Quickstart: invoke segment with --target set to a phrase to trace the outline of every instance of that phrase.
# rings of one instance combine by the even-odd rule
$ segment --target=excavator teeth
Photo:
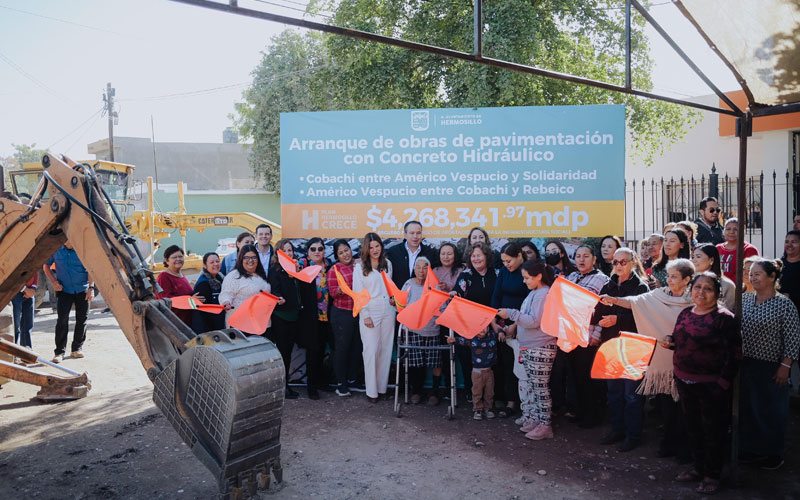
[[[284,391],[284,368],[281,356],[274,344],[260,337],[240,338],[234,341],[190,347],[155,377],[153,399],[183,440],[206,467],[217,476],[223,497],[244,498],[254,495],[257,489],[270,484],[270,475],[277,484],[283,479],[280,463],[280,433]]]

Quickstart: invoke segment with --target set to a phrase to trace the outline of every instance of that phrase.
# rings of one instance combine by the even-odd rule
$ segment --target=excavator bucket
[[[249,498],[256,490],[268,487],[272,476],[276,482],[282,482],[282,469],[280,463],[280,432],[285,380],[282,358],[274,344],[260,337],[246,337],[236,330],[221,330],[200,335],[187,344],[187,349],[155,377],[153,399],[183,440],[218,479],[222,498]]]

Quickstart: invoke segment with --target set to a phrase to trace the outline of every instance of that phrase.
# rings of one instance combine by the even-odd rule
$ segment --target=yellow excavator
[[[160,245],[162,240],[170,237],[176,231],[182,236],[182,248],[186,251],[186,235],[189,230],[201,232],[210,228],[238,228],[255,233],[256,227],[261,224],[267,224],[271,227],[274,241],[281,239],[281,225],[250,212],[190,214],[186,211],[184,197],[184,183],[178,183],[178,200],[179,208],[177,212],[164,212],[156,209],[153,193],[153,178],[147,177],[147,202],[145,210],[136,210],[133,203],[134,184],[133,179],[134,165],[102,160],[89,160],[78,162],[91,165],[100,184],[109,195],[110,200],[130,234],[149,244],[149,255],[147,260],[152,271],[163,271],[163,266],[153,258]],[[25,162],[20,170],[9,171],[11,192],[24,200],[28,200],[43,176],[43,169],[40,163]],[[187,253],[183,269],[187,271],[198,270],[202,267],[202,256],[191,253]]]
[[[198,459],[217,477],[222,498],[248,498],[258,490],[282,479],[280,460],[280,434],[284,392],[284,369],[280,354],[272,343],[262,337],[247,337],[233,328],[196,335],[171,311],[169,299],[157,299],[157,284],[138,248],[92,166],[47,154],[42,159],[42,179],[32,192],[29,204],[0,199],[0,306],[1,310],[54,252],[68,239],[91,275],[125,336],[132,346],[154,386],[153,400]],[[0,360],[0,377],[47,386],[58,382],[44,374],[34,380],[36,370]],[[88,388],[88,379],[73,375],[67,386]],[[34,355],[16,350],[12,353],[24,359]],[[0,351],[9,352],[7,343],[0,343]]]

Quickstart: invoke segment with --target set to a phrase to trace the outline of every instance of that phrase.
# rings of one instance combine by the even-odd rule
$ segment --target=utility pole
[[[114,103],[115,89],[111,87],[110,81],[107,85],[103,99],[105,104],[104,113],[107,113],[108,117],[108,130],[109,152],[109,160],[114,162],[114,141],[113,128],[118,119],[118,115],[114,108]]]

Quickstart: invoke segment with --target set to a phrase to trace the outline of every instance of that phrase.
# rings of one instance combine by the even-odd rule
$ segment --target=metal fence
[[[699,178],[648,178],[626,180],[626,222],[626,242],[638,242],[654,233],[662,233],[665,223],[697,219],[700,201],[707,196],[716,196],[722,209],[722,220],[737,216],[739,178],[718,174],[714,164],[708,175],[702,173]],[[780,256],[783,252],[783,242],[786,231],[791,228],[793,216],[798,213],[798,188],[800,181],[797,165],[797,152],[795,152],[794,167],[783,171],[775,170],[746,178],[746,211],[747,215],[745,239],[758,247],[761,254],[767,256]]]

